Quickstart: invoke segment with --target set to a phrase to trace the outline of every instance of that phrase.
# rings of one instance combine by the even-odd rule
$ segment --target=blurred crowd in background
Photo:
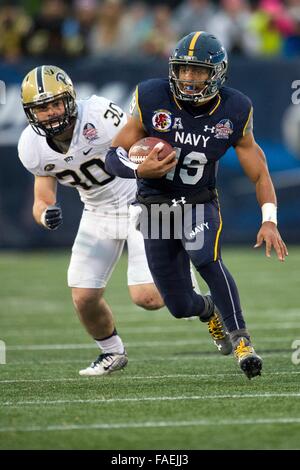
[[[6,1],[0,0],[0,60],[5,63],[15,63],[27,57],[60,58],[105,55],[120,57],[132,54],[163,58],[167,58],[179,38],[192,31],[203,30],[212,32],[223,42],[229,53],[243,56],[268,57],[300,57],[300,0],[206,0],[164,1],[150,0],[146,1],[128,0],[12,0]]]

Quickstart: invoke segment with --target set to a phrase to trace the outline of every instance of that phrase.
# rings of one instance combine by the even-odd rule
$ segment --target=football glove
[[[41,222],[44,226],[50,230],[55,230],[62,224],[63,220],[62,214],[62,210],[58,203],[55,205],[48,206],[41,216]]]

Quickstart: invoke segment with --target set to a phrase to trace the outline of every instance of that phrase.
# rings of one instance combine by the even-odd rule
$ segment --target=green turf
[[[97,355],[97,349],[81,326],[74,312],[65,279],[69,254],[52,251],[42,254],[0,254],[1,317],[0,322],[0,337],[7,345],[7,365],[0,365],[0,449],[300,449],[300,393],[299,389],[300,365],[294,365],[291,360],[293,340],[300,339],[298,287],[299,277],[300,249],[292,248],[286,263],[280,263],[274,258],[266,259],[261,252],[237,248],[224,250],[224,259],[238,283],[246,318],[257,350],[264,357],[264,368],[262,377],[248,381],[238,368],[233,357],[221,357],[215,350],[204,325],[197,321],[174,320],[165,308],[157,312],[147,312],[131,304],[126,285],[126,257],[122,258],[110,282],[106,297],[114,311],[119,332],[126,344],[129,356],[129,366],[123,371],[104,378],[83,378],[78,375],[78,370],[88,365]]]

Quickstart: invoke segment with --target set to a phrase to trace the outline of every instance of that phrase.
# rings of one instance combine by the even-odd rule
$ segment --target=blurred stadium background
[[[6,1],[0,2],[0,80],[6,85],[0,89],[0,280],[1,302],[0,337],[7,343],[7,366],[0,366],[4,404],[0,412],[0,448],[119,448],[135,449],[154,448],[299,448],[299,414],[296,407],[297,370],[290,360],[292,340],[300,336],[297,320],[299,301],[297,295],[300,231],[300,212],[297,208],[300,197],[300,0],[174,0],[168,1],[84,0],[38,0]],[[79,99],[94,93],[108,97],[127,110],[135,84],[144,79],[168,74],[168,55],[177,40],[188,32],[201,29],[214,32],[224,43],[229,53],[228,85],[239,89],[252,99],[254,107],[254,129],[257,140],[265,151],[278,198],[280,231],[291,248],[292,256],[283,267],[249,251],[254,242],[261,217],[252,186],[244,176],[233,151],[222,158],[219,171],[219,189],[224,222],[223,245],[241,245],[238,249],[225,249],[225,261],[233,265],[249,320],[257,337],[258,348],[266,357],[266,372],[262,379],[249,384],[239,375],[232,361],[225,362],[215,354],[202,327],[198,349],[198,323],[185,322],[184,328],[168,317],[168,312],[146,313],[132,306],[126,292],[124,259],[110,284],[108,295],[133,359],[128,384],[125,376],[112,378],[107,383],[87,382],[76,378],[79,366],[93,358],[94,351],[85,351],[88,339],[72,312],[72,307],[65,281],[69,252],[76,232],[82,207],[76,192],[60,188],[59,197],[64,213],[64,224],[57,232],[49,233],[34,224],[31,213],[33,179],[19,163],[16,148],[19,136],[26,123],[20,100],[20,84],[27,71],[40,64],[50,63],[63,67],[73,80]],[[63,444],[60,438],[62,428],[51,434],[38,434],[49,426],[87,426],[92,420],[108,424],[106,435],[89,430],[81,440],[69,429]],[[95,401],[87,415],[78,401],[100,400],[99,395],[103,398],[145,398],[147,406],[133,404],[123,409],[117,402],[101,412]],[[200,398],[174,405],[170,402],[146,400],[150,396],[186,394],[186,390],[207,400],[217,392],[229,397],[214,401],[208,413],[206,400]],[[128,415],[134,423],[155,422],[151,432],[132,427],[125,433],[113,423],[129,421]],[[171,423],[158,439],[155,420]],[[53,347],[65,342],[79,345],[77,350]],[[249,416],[252,421],[249,441],[243,429]],[[30,406],[39,398],[44,408],[37,413]],[[253,393],[252,397],[240,400],[232,395],[236,390],[239,395]],[[23,434],[20,430],[29,425],[38,430]],[[289,431],[281,434],[278,427],[290,424]],[[51,248],[51,258],[37,251]],[[148,359],[157,356],[156,367]],[[166,345],[164,333],[172,338]],[[209,428],[216,438],[206,436]],[[214,427],[221,416],[224,423]],[[54,248],[67,249],[58,254]],[[45,405],[53,397],[50,409]],[[269,398],[258,396],[266,393],[271,394]],[[287,321],[282,324],[283,312]],[[22,401],[30,403],[23,408]]]

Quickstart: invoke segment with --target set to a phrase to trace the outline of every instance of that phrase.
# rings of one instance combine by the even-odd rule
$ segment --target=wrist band
[[[272,222],[276,224],[277,226],[277,208],[275,204],[273,203],[264,203],[261,208],[262,212],[262,223],[267,222]]]

